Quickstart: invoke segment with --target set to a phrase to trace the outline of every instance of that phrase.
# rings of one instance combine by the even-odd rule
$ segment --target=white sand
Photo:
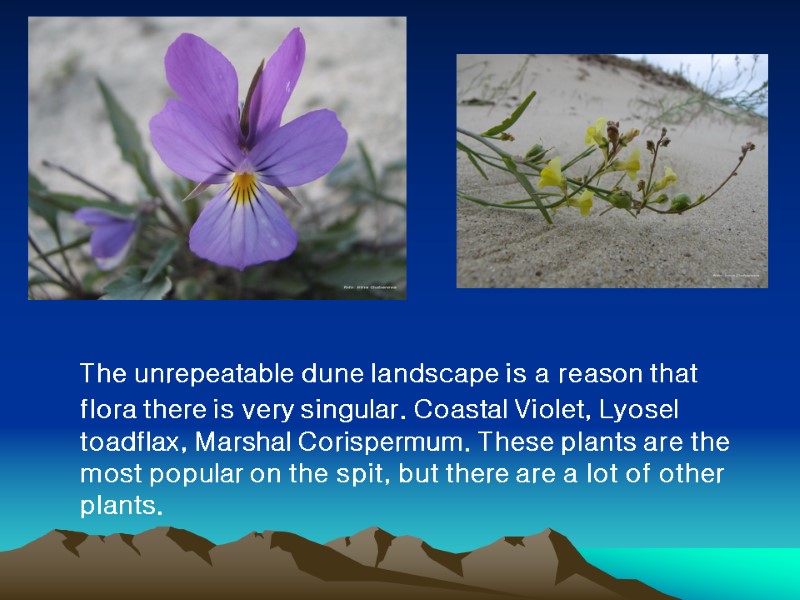
[[[670,147],[660,150],[657,176],[663,176],[663,165],[671,166],[679,176],[678,185],[669,189],[687,193],[693,198],[713,190],[735,167],[742,144],[750,140],[757,146],[725,188],[705,204],[682,215],[658,215],[647,210],[636,219],[616,209],[599,218],[598,201],[589,218],[581,218],[576,208],[557,210],[554,226],[547,225],[539,212],[495,209],[457,199],[458,287],[766,287],[768,283],[767,171],[768,157],[768,134],[746,125],[702,117],[684,126],[669,126]],[[637,100],[662,96],[679,97],[681,92],[648,82],[635,72],[584,63],[569,55],[537,55],[531,58],[520,90],[523,95],[534,88],[539,93],[523,116],[510,130],[517,140],[502,146],[513,154],[523,154],[536,143],[555,148],[549,156],[560,154],[565,161],[583,150],[585,130],[599,117],[621,121],[621,132],[637,126],[641,130],[651,115]],[[458,189],[493,202],[521,199],[526,196],[514,178],[502,172],[492,173],[488,183],[476,172],[463,153],[458,153]],[[495,107],[458,105],[458,126],[480,133],[507,117],[514,106],[510,101]],[[487,60],[494,84],[507,79],[521,66],[524,56],[461,56],[457,58],[462,88],[467,80],[463,68]],[[648,129],[633,144],[642,149],[642,167],[649,162],[644,140],[658,138],[658,131]],[[479,143],[459,135],[460,140],[477,149]],[[479,89],[465,97],[480,96]]]

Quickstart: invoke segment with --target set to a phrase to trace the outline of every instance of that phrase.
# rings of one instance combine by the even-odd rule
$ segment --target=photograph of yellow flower
[[[750,66],[737,55],[730,59],[736,70],[725,70],[729,55],[680,55],[710,62],[707,78],[690,81],[688,66],[671,73],[656,64],[615,55],[459,55],[457,63],[457,282],[459,287],[767,287],[767,173],[768,139],[766,56],[749,55]]]

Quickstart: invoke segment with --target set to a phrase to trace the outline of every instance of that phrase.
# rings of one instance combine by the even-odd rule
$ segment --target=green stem
[[[539,210],[539,207],[535,206],[521,206],[521,204],[526,203],[533,202],[534,200],[530,198],[526,199],[510,201],[500,204],[487,201],[461,192],[457,192],[457,196],[465,200],[467,200],[480,205],[515,210]],[[564,202],[560,200],[560,201],[549,205],[545,205],[545,208],[557,208]]]
[[[660,140],[656,143],[654,151],[647,183],[645,187],[644,200],[643,207],[646,203],[646,198],[649,197],[651,191],[652,179],[655,168],[657,157],[658,150],[662,141]]]
[[[480,142],[490,148],[500,156],[504,158],[512,158],[512,155],[495,145],[488,141],[478,134],[456,127],[457,132],[468,136]]]
[[[606,169],[611,163],[612,159],[618,155],[622,147],[621,146],[615,151],[610,152],[608,158],[591,176],[587,178],[585,182],[581,183],[579,187],[571,192],[566,198],[571,198],[580,192],[587,188],[592,189],[592,192],[599,188],[592,188],[588,186],[595,178],[604,173]],[[603,190],[604,193],[612,193],[607,190]],[[572,179],[567,181],[573,181]]]
[[[43,160],[42,165],[48,168],[55,169],[60,171],[90,188],[98,192],[107,198],[112,202],[118,203],[121,202],[120,198],[112,193],[97,185],[65,167],[47,160]]]
[[[519,172],[514,162],[512,155],[486,140],[482,136],[457,127],[457,132],[477,140],[491,149],[496,153],[503,158],[503,161],[508,169],[517,179],[522,186],[534,201],[548,224],[553,224],[552,219],[547,210],[541,202],[526,176]]]
[[[171,208],[164,197],[160,195],[159,199],[160,201],[159,205],[172,223],[180,232],[184,232],[184,224],[178,216]]]
[[[67,256],[66,251],[67,248],[64,247],[60,229],[56,226],[54,233],[55,233],[56,241],[59,247],[58,250],[61,256],[62,260],[66,266],[69,275],[76,285],[79,285],[79,280],[73,269],[71,264]]]
[[[736,166],[726,179],[713,191],[708,195],[700,202],[695,203],[688,208],[692,208],[699,205],[708,200],[712,197],[721,189],[725,186],[730,179],[737,174],[738,169],[741,165],[745,158],[747,153],[745,152],[739,159],[739,161]]]
[[[495,163],[493,156],[472,150],[473,156],[493,167],[513,174],[530,196],[530,200],[536,203],[536,207],[543,215],[548,223],[552,224],[552,219],[547,209],[558,208],[586,189],[590,190],[603,200],[607,201],[606,195],[612,191],[589,184],[605,172],[612,160],[617,157],[622,147],[617,148],[616,152],[612,151],[602,165],[584,181],[580,181],[570,178],[566,178],[570,190],[558,201],[548,205],[543,204],[539,199],[542,195],[535,192],[527,176],[538,176],[542,169],[522,161],[520,164],[533,169],[536,173],[528,173],[517,168],[517,161],[513,156],[477,134],[457,127],[457,132],[477,140],[492,150],[503,159],[504,166]],[[460,197],[483,205],[504,208],[534,208],[532,207],[509,206],[484,201],[458,193]],[[569,161],[562,171],[587,157],[596,150],[598,146],[592,146]],[[625,178],[624,172],[616,184],[617,186]]]
[[[45,263],[62,281],[67,288],[80,294],[81,289],[74,284],[63,272],[50,261],[49,257],[45,256],[44,253],[29,233],[28,238],[29,243]]]
[[[512,158],[508,157],[504,157],[504,161],[507,167],[510,169],[522,186],[534,201],[548,224],[553,224],[552,219],[547,210],[542,203],[527,177],[517,170]]]
[[[75,248],[80,246],[84,244],[90,240],[90,236],[87,235],[77,239],[70,243],[59,247],[53,250],[48,251],[33,258],[32,260],[38,260],[39,258],[52,256],[56,254],[62,254],[67,250]]]
[[[587,178],[585,182],[580,183],[579,187],[575,189],[569,194],[565,197],[568,199],[571,198],[588,187],[589,183],[593,180],[604,171],[606,165],[602,165],[594,174]],[[579,182],[575,182],[576,186]],[[567,180],[571,182],[574,180]]]
[[[597,149],[597,145],[593,145],[586,150],[575,157],[562,167],[562,172],[565,171],[574,164],[587,157],[593,153]]]

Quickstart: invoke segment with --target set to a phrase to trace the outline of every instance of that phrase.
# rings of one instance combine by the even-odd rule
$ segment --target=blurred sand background
[[[465,287],[768,287],[768,211],[767,194],[768,135],[765,128],[704,115],[682,125],[668,125],[671,146],[660,151],[656,176],[663,177],[663,166],[671,166],[679,176],[678,186],[669,186],[670,193],[687,192],[693,199],[716,188],[731,172],[746,140],[756,144],[735,177],[709,202],[683,215],[659,215],[645,210],[637,220],[616,209],[599,218],[598,201],[589,218],[582,218],[575,208],[557,211],[554,226],[548,226],[537,211],[494,209],[457,199],[457,285]],[[539,92],[524,115],[510,130],[517,140],[502,146],[513,154],[524,155],[536,142],[553,149],[547,156],[561,155],[564,162],[583,151],[586,129],[600,117],[620,121],[621,133],[635,127],[643,131],[632,147],[641,147],[642,174],[649,163],[644,141],[659,137],[660,126],[645,130],[644,126],[654,115],[639,101],[668,96],[677,100],[689,92],[628,69],[579,60],[574,55],[458,55],[458,126],[477,133],[502,122],[531,90]],[[458,190],[495,202],[521,199],[526,195],[513,177],[497,170],[486,183],[462,152],[458,153]],[[492,93],[490,87],[511,79],[517,72],[519,81],[509,88],[518,98],[499,99],[494,106],[465,105],[466,101]],[[597,160],[591,156],[575,174],[581,174]],[[459,139],[477,150],[479,143],[459,135]],[[481,72],[484,83],[474,79]],[[519,73],[527,57],[527,67]]]
[[[91,195],[85,187],[64,175],[40,166],[45,158],[66,166],[130,200],[142,189],[132,167],[121,161],[95,79],[101,77],[138,124],[156,178],[163,183],[173,174],[164,166],[150,144],[148,122],[163,107],[167,98],[175,96],[166,81],[163,60],[167,48],[181,32],[195,33],[220,50],[233,64],[239,76],[240,100],[244,98],[251,79],[261,59],[270,56],[290,30],[298,25],[306,39],[306,60],[300,79],[283,115],[284,123],[312,110],[325,107],[336,111],[350,137],[345,158],[358,156],[357,141],[362,141],[378,167],[406,157],[406,23],[404,18],[191,17],[69,18],[33,17],[29,19],[29,69],[28,96],[29,168],[53,190]],[[319,179],[296,192],[303,201],[323,205],[330,192]],[[400,210],[393,220],[404,236],[405,214]],[[397,194],[405,198],[405,189]]]

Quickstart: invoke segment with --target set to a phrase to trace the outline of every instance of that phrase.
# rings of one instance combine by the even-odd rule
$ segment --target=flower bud
[[[607,134],[608,138],[612,145],[612,147],[616,147],[618,143],[619,139],[619,122],[609,121],[607,125]]]
[[[636,138],[640,133],[639,129],[633,128],[626,133],[623,137],[622,141],[624,145],[628,144]]]
[[[149,199],[140,203],[137,210],[141,214],[151,214],[155,212],[159,204],[157,200],[153,199]]]
[[[677,195],[672,198],[672,203],[670,209],[671,212],[681,212],[690,206],[692,202],[689,196],[685,192]]]
[[[743,160],[746,155],[749,151],[755,150],[755,145],[752,143],[748,141],[746,144],[741,147],[742,153],[741,157],[740,155],[740,160]]]
[[[525,155],[525,159],[535,159],[540,158],[545,152],[544,147],[540,144],[535,144]]]
[[[622,209],[629,209],[632,205],[632,198],[629,192],[622,190],[624,191],[615,192],[609,195],[607,199],[614,207]]]

